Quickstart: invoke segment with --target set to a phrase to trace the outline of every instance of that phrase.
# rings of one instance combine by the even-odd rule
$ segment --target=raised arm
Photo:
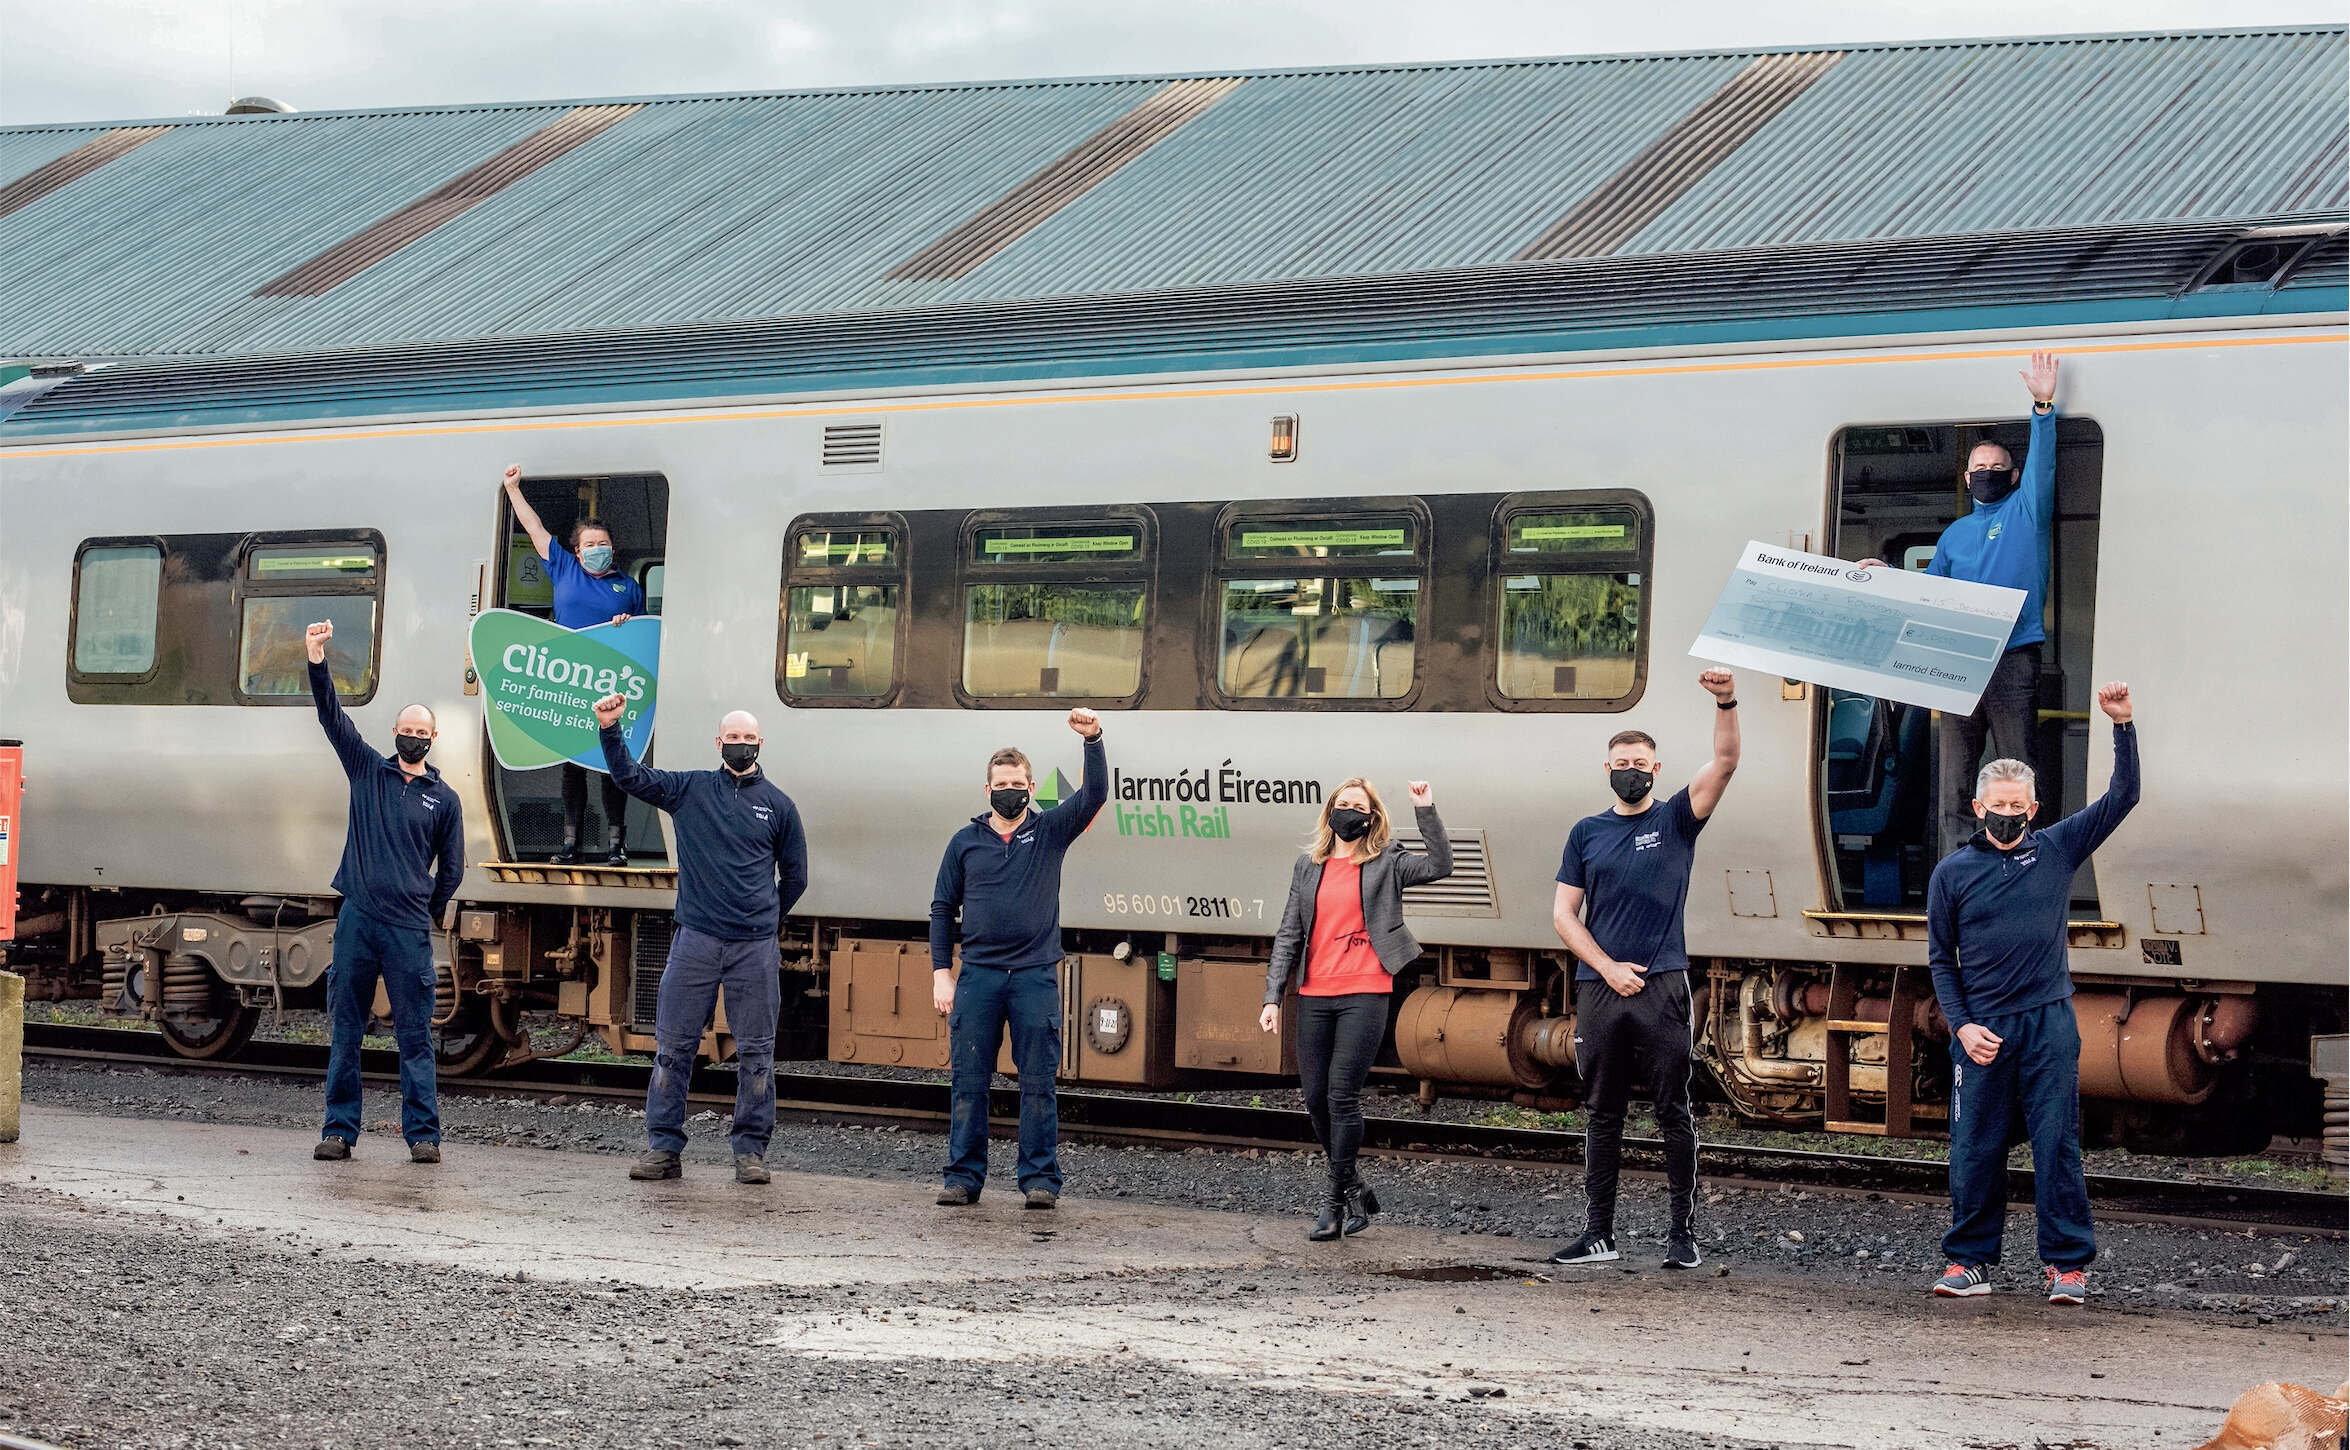
[[[809,877],[805,837],[796,804],[787,804],[779,832],[776,853],[779,882],[780,911],[788,915],[806,889]]]
[[[688,773],[664,771],[646,767],[630,756],[619,722],[627,700],[615,693],[598,701],[593,708],[599,727],[599,740],[611,779],[625,793],[663,810],[674,811],[684,798]]]
[[[1074,841],[1090,824],[1108,799],[1109,779],[1101,725],[1094,711],[1080,707],[1071,711],[1067,722],[1084,740],[1081,788],[1077,794],[1045,813],[1042,819],[1049,834],[1064,845]]]
[[[305,636],[309,682],[320,723],[348,776],[355,776],[361,769],[382,763],[382,758],[365,745],[357,729],[341,705],[324,654],[334,631],[332,623],[323,621],[308,625]]]
[[[1433,804],[1432,789],[1427,782],[1409,782],[1408,792],[1414,807],[1416,828],[1426,846],[1425,852],[1404,852],[1396,863],[1396,874],[1399,885],[1406,888],[1444,879],[1452,873],[1454,861],[1448,834]]]
[[[2047,538],[2053,521],[2055,494],[2053,478],[2056,460],[2056,424],[2052,400],[2057,387],[2059,364],[2053,352],[2034,352],[2029,370],[2020,373],[2034,399],[2027,453],[2020,473],[2019,488],[2042,537]]]
[[[2140,776],[2133,705],[2128,684],[2114,681],[2097,690],[2098,705],[2113,720],[2114,764],[2107,792],[2086,807],[2043,831],[2044,843],[2067,854],[2076,863],[2087,859],[2120,825],[2140,799]]]
[[[1740,761],[1741,741],[1734,678],[1728,670],[1710,669],[1701,674],[1699,683],[1713,697],[1717,707],[1713,726],[1713,753],[1711,759],[1692,776],[1688,791],[1691,811],[1699,821],[1708,818],[1719,801]]]
[[[540,558],[547,561],[553,542],[551,535],[536,512],[524,497],[521,488],[522,471],[518,465],[510,465],[504,472],[501,482],[509,501],[515,519],[524,528]]]

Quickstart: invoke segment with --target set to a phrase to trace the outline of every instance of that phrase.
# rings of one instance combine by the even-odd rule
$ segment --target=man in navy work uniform
[[[1942,1244],[1948,1266],[1934,1293],[1965,1298],[1989,1292],[1987,1268],[2000,1260],[2005,1217],[2008,1128],[2019,1108],[2032,1145],[2039,1247],[2048,1299],[2059,1304],[2082,1304],[2095,1248],[2080,1154],[2078,1067],[2081,1046],[2067,961],[2067,923],[2074,875],[2125,818],[2139,799],[2139,770],[2130,687],[2117,681],[2098,690],[2098,705],[2114,722],[2114,768],[2106,795],[2044,831],[2031,829],[2038,808],[2033,770],[2016,759],[1992,760],[1980,773],[1973,810],[1981,825],[1967,845],[1940,862],[1930,879],[1928,899],[1929,960],[1940,1009],[1953,1030],[1949,1173],[1953,1223]]]
[[[1939,840],[1943,854],[1956,850],[1976,828],[1969,802],[1987,739],[1994,756],[2030,763],[2044,635],[2043,614],[2055,504],[2056,423],[2052,400],[2058,383],[2058,359],[2050,352],[2034,352],[2029,372],[2020,373],[2034,400],[2027,455],[2020,477],[2014,458],[2004,446],[1987,440],[1974,446],[1965,465],[1972,510],[1944,528],[1926,574],[2022,590],[2027,596],[1973,714],[1940,713],[1936,739]],[[1862,567],[1883,567],[1883,561],[1870,559]]]
[[[758,768],[761,733],[756,718],[740,710],[724,716],[717,740],[722,769],[663,772],[631,759],[619,725],[627,701],[614,693],[594,706],[607,769],[624,792],[672,814],[680,867],[674,934],[659,987],[656,1021],[657,1052],[645,1107],[649,1150],[629,1171],[633,1179],[654,1180],[680,1177],[685,1103],[700,1039],[723,990],[728,1029],[737,1048],[737,1090],[731,1142],[737,1182],[758,1185],[771,1181],[764,1159],[774,1125],[773,1052],[780,1005],[778,927],[808,885],[806,846],[796,807]]]
[[[440,1162],[435,1062],[430,1032],[437,978],[429,931],[451,907],[465,871],[463,821],[459,797],[424,760],[438,731],[432,712],[420,703],[404,707],[395,721],[396,759],[386,759],[367,746],[340,703],[325,655],[334,625],[320,621],[305,630],[309,680],[319,720],[350,781],[346,843],[332,887],[344,897],[335,926],[327,989],[332,1028],[324,1125],[314,1158],[347,1160],[361,1133],[360,1049],[379,977],[389,998],[399,1055],[403,1134],[415,1163]]]
[[[552,590],[552,610],[555,623],[566,629],[580,630],[645,614],[646,600],[642,586],[615,568],[615,543],[609,528],[601,519],[582,518],[572,526],[568,547],[555,540],[521,492],[522,470],[516,465],[507,467],[501,481],[516,521],[522,525],[545,566]],[[564,825],[561,849],[551,858],[552,864],[571,865],[580,862],[588,769],[568,761],[560,766]],[[611,776],[603,776],[601,792],[608,842],[605,865],[626,866],[624,795]]]
[[[1553,928],[1577,961],[1575,1041],[1587,1116],[1586,1159],[1587,1226],[1582,1236],[1550,1257],[1558,1265],[1618,1260],[1614,1222],[1623,1125],[1637,1053],[1646,1059],[1654,1111],[1664,1138],[1671,1211],[1666,1267],[1692,1268],[1700,1264],[1693,1219],[1698,1145],[1690,1096],[1692,991],[1682,923],[1697,839],[1740,762],[1740,738],[1733,678],[1727,670],[1709,669],[1699,679],[1716,704],[1712,757],[1681,790],[1660,805],[1652,795],[1660,763],[1652,736],[1632,729],[1611,738],[1606,769],[1618,805],[1575,824],[1564,847],[1554,900]]]
[[[1061,1006],[1057,967],[1063,955],[1058,911],[1062,863],[1067,849],[1094,819],[1109,795],[1106,756],[1096,712],[1080,707],[1068,714],[1068,725],[1083,738],[1083,782],[1078,794],[1041,813],[1031,809],[1033,783],[1029,759],[1015,748],[997,750],[986,772],[989,811],[973,817],[948,843],[936,882],[930,916],[935,1008],[949,1017],[952,1108],[948,1159],[937,1204],[960,1207],[977,1202],[987,1173],[990,1080],[1007,1021],[1021,1091],[1018,1178],[1029,1209],[1054,1209],[1063,1180],[1058,1162],[1055,1082],[1061,1054]],[[959,918],[961,980],[953,973]]]

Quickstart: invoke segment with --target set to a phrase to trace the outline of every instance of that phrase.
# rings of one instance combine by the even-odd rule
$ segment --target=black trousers
[[[1587,1117],[1586,1156],[1587,1228],[1596,1233],[1613,1236],[1624,1121],[1629,1092],[1642,1065],[1664,1141],[1673,1231],[1692,1232],[1698,1146],[1690,1093],[1692,1066],[1690,972],[1676,971],[1650,975],[1640,993],[1622,998],[1604,980],[1577,983],[1575,1038]]]
[[[1945,712],[1939,716],[1937,734],[1940,855],[1949,855],[1967,842],[1979,825],[1972,811],[1977,776],[1988,741],[1994,758],[2011,758],[2033,765],[2032,740],[2037,719],[2037,696],[2043,647],[2036,643],[2005,651],[1997,663],[1972,715],[1962,717]]]
[[[582,838],[587,799],[587,779],[591,772],[573,762],[560,766],[564,816],[563,839],[566,846],[576,846]],[[617,843],[624,839],[627,796],[608,774],[597,773],[601,786],[602,805],[610,842]]]
[[[1316,1137],[1328,1154],[1333,1188],[1352,1182],[1364,1130],[1360,1097],[1385,1033],[1390,996],[1385,993],[1360,993],[1335,996],[1298,996],[1297,1051],[1301,1088]]]

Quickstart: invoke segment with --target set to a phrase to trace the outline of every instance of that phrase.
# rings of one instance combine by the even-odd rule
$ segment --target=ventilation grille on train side
[[[1485,834],[1482,830],[1450,832],[1455,866],[1449,878],[1406,889],[1401,896],[1405,916],[1499,917],[1500,912],[1493,884]],[[1397,834],[1396,841],[1408,851],[1425,852],[1426,844],[1417,834]]]
[[[635,915],[631,961],[630,992],[630,1025],[633,1030],[650,1033],[656,1028],[660,985],[674,931],[674,919],[670,916],[641,912]]]
[[[882,423],[827,425],[823,431],[821,466],[827,469],[878,469],[882,461]]]

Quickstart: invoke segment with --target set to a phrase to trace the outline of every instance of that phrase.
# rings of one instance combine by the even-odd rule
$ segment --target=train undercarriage
[[[221,898],[110,889],[28,887],[9,961],[33,1000],[95,999],[105,1015],[149,1021],[188,1058],[234,1057],[271,1012],[323,1006],[337,904],[333,897],[255,895]],[[1924,967],[1719,960],[1705,959],[1691,997],[1701,1089],[1752,1123],[1896,1137],[1942,1136],[1948,1119],[1949,1038]],[[2093,1135],[2148,1151],[2257,1152],[2274,1134],[2316,1137],[2321,1109],[2303,1054],[2311,1031],[2339,1031],[2340,1003],[2291,986],[2106,978],[2076,981],[2084,1116]],[[574,1051],[594,1037],[613,1053],[648,1053],[673,920],[666,912],[615,907],[463,904],[454,931],[436,933],[435,1044],[442,1072],[464,1077]],[[1063,1081],[1162,1090],[1251,1085],[1295,1074],[1292,1041],[1257,1028],[1268,943],[1261,938],[1071,930],[1063,974]],[[1545,1111],[1578,1105],[1571,979],[1563,952],[1438,946],[1400,977],[1380,1074],[1433,1094],[1486,1096]],[[928,947],[918,924],[796,919],[779,941],[778,1057],[940,1070],[947,1065],[947,1025],[932,1007]],[[722,1007],[701,1046],[714,1059],[733,1050]]]

